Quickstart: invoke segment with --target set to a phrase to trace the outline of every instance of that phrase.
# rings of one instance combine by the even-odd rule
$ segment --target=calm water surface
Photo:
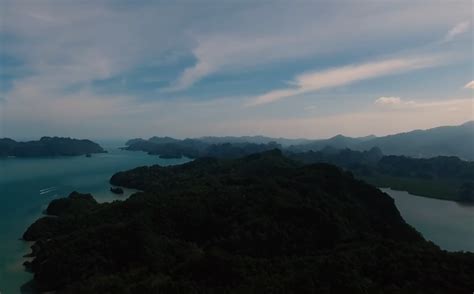
[[[412,195],[404,191],[397,191],[389,189],[380,189],[395,199],[395,203],[405,221],[422,233],[425,238],[432,241],[440,247],[449,251],[469,251],[474,252],[474,206],[469,206],[450,201],[434,199]]]
[[[98,201],[104,202],[128,197],[134,191],[125,189],[125,194],[120,196],[113,194],[109,191],[110,185],[107,180],[116,172],[129,169],[139,166],[156,164],[165,165],[184,163],[188,159],[163,159],[140,152],[121,151],[116,147],[106,147],[108,154],[93,154],[91,158],[86,158],[85,156],[48,158],[20,159],[14,158],[0,159],[0,294],[13,294],[20,293],[20,286],[31,279],[32,275],[25,272],[22,264],[24,260],[23,255],[29,252],[29,244],[19,240],[25,230],[34,220],[38,218],[51,200],[66,196],[73,191],[93,194]]]

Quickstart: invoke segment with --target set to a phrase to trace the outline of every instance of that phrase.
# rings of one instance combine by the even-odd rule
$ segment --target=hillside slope
[[[413,157],[423,157],[425,158],[439,156],[456,156],[462,159],[467,160],[474,161],[474,121],[470,121],[458,126],[445,126],[424,130],[418,130],[380,137],[373,137],[373,136],[358,138],[345,137],[340,135],[324,140],[316,140],[310,143],[291,146],[289,150],[293,152],[318,151],[327,146],[339,149],[349,148],[355,150],[368,150],[375,147],[380,148],[384,154],[391,155],[403,155]]]

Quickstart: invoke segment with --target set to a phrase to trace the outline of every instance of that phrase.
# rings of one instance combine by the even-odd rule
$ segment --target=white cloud
[[[380,105],[397,105],[401,103],[402,102],[400,97],[388,97],[382,96],[375,100],[375,104]]]
[[[469,89],[474,89],[474,80],[472,81],[471,81],[464,86],[464,88]]]
[[[405,110],[413,110],[417,111],[421,110],[425,111],[429,111],[432,109],[444,109],[448,111],[448,112],[458,110],[461,105],[469,105],[473,106],[474,99],[458,99],[436,100],[423,100],[419,101],[413,100],[406,100],[399,97],[380,97],[373,102],[381,110],[398,110],[396,111]]]
[[[374,104],[381,107],[392,108],[393,108],[414,107],[424,105],[416,102],[412,100],[404,100],[399,97],[386,97],[382,96],[384,97],[380,97],[374,101]]]
[[[464,21],[457,24],[450,30],[448,32],[443,39],[443,42],[448,42],[452,40],[457,36],[465,33],[469,31],[471,27],[471,22],[467,20],[468,21]]]
[[[296,85],[293,87],[271,91],[252,99],[248,105],[253,106],[271,103],[289,97],[300,95],[305,93],[312,92],[322,89],[335,87],[350,84],[358,81],[375,78],[383,76],[395,74],[417,69],[433,66],[440,63],[441,59],[434,57],[420,57],[416,58],[408,58],[390,59],[376,62],[346,66],[322,71],[306,73],[298,76],[290,83]]]
[[[206,76],[212,73],[216,70],[216,67],[211,64],[207,63],[203,61],[200,61],[193,67],[185,69],[178,81],[177,81],[171,86],[164,89],[165,92],[171,92],[183,90],[189,87],[197,81]]]

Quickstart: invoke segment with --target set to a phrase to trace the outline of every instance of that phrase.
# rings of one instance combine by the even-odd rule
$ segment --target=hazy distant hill
[[[209,144],[222,144],[226,143],[237,144],[247,143],[256,144],[267,144],[273,142],[275,142],[285,147],[293,145],[307,144],[313,141],[309,139],[300,139],[276,138],[261,136],[225,136],[221,137],[215,136],[207,136],[196,138],[189,138],[182,140],[173,138],[168,136],[162,137],[154,136],[147,140],[139,138],[131,139],[126,142],[126,145],[129,146],[133,144],[142,143],[146,141],[151,142],[156,144],[160,144],[179,143],[183,141],[189,141],[190,140],[195,142],[198,141],[202,143]]]
[[[376,138],[372,140],[364,142],[359,145],[359,149],[367,149],[377,145],[385,154],[404,155],[418,157],[430,157],[442,155],[453,156],[457,156],[463,159],[470,160],[474,160],[474,120],[458,126],[446,126],[434,128],[426,130],[419,130],[382,137]]]
[[[82,140],[70,138],[52,137],[42,137],[39,141],[18,142],[8,138],[0,139],[0,156],[30,157],[45,156],[68,156],[81,155],[95,153],[101,153],[105,152],[103,148],[96,143],[89,140]]]
[[[244,136],[204,137],[180,140],[169,137],[153,137],[147,140],[141,139],[128,140],[126,149],[146,151],[152,154],[160,154],[166,156],[179,156],[183,155],[191,157],[210,156],[214,155],[206,151],[210,146],[214,145],[214,149],[219,146],[228,148],[230,143],[233,147],[248,149],[252,147],[253,151],[258,152],[275,148],[275,142],[287,151],[294,152],[318,151],[328,147],[337,149],[368,150],[377,146],[385,155],[402,155],[420,158],[426,158],[440,156],[456,156],[465,160],[474,161],[474,120],[458,126],[446,126],[423,130],[418,130],[380,137],[373,136],[359,137],[349,137],[338,135],[328,139],[311,140],[307,139],[296,139],[274,138],[262,136]],[[265,148],[255,149],[253,145],[272,145]],[[236,152],[240,155],[251,153],[249,152]]]
[[[347,148],[352,149],[356,149],[361,143],[365,142],[370,141],[376,138],[375,136],[371,135],[372,136],[353,138],[355,137],[349,137],[341,135],[336,135],[336,136],[326,139],[313,140],[307,143],[300,144],[296,145],[293,145],[288,148],[291,151],[295,152],[314,151],[318,151],[328,147],[339,149],[343,149]]]
[[[424,130],[418,130],[380,137],[368,136],[370,137],[355,138],[347,137],[340,135],[324,140],[316,140],[306,144],[296,145],[289,147],[291,151],[298,152],[311,150],[316,151],[320,150],[327,146],[338,148],[348,148],[358,150],[368,150],[374,147],[380,148],[384,154],[395,155],[404,155],[414,157],[456,156],[466,160],[474,160],[474,121],[470,121],[458,126],[445,126]]]
[[[282,146],[274,142],[262,143],[255,143],[244,141],[237,141],[231,142],[224,140],[215,140],[187,139],[181,140],[168,137],[153,137],[147,140],[137,139],[128,140],[124,149],[132,151],[143,151],[153,155],[159,155],[163,158],[179,158],[184,156],[191,158],[207,157],[226,158],[236,158],[255,153],[270,150],[277,148],[282,149]]]
[[[279,138],[275,138],[263,136],[243,136],[239,137],[235,136],[226,136],[222,137],[210,136],[205,137],[201,137],[196,139],[204,142],[212,144],[233,143],[244,143],[263,144],[267,144],[271,142],[275,142],[285,147],[293,145],[306,144],[312,141],[308,139],[297,139]]]

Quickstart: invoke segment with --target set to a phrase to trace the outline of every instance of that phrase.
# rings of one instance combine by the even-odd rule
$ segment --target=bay
[[[22,264],[26,260],[22,257],[30,251],[30,244],[20,240],[23,233],[32,222],[39,218],[51,200],[66,196],[73,191],[92,194],[100,202],[124,199],[135,191],[124,188],[125,193],[119,196],[110,192],[109,178],[116,172],[146,165],[159,164],[163,166],[184,163],[190,159],[161,159],[157,156],[151,156],[145,153],[120,150],[117,146],[104,146],[108,153],[100,154],[93,154],[90,158],[83,156],[72,157],[28,158],[6,158],[0,159],[0,294],[13,294],[20,293],[20,287],[32,278],[31,274],[24,271]]]

